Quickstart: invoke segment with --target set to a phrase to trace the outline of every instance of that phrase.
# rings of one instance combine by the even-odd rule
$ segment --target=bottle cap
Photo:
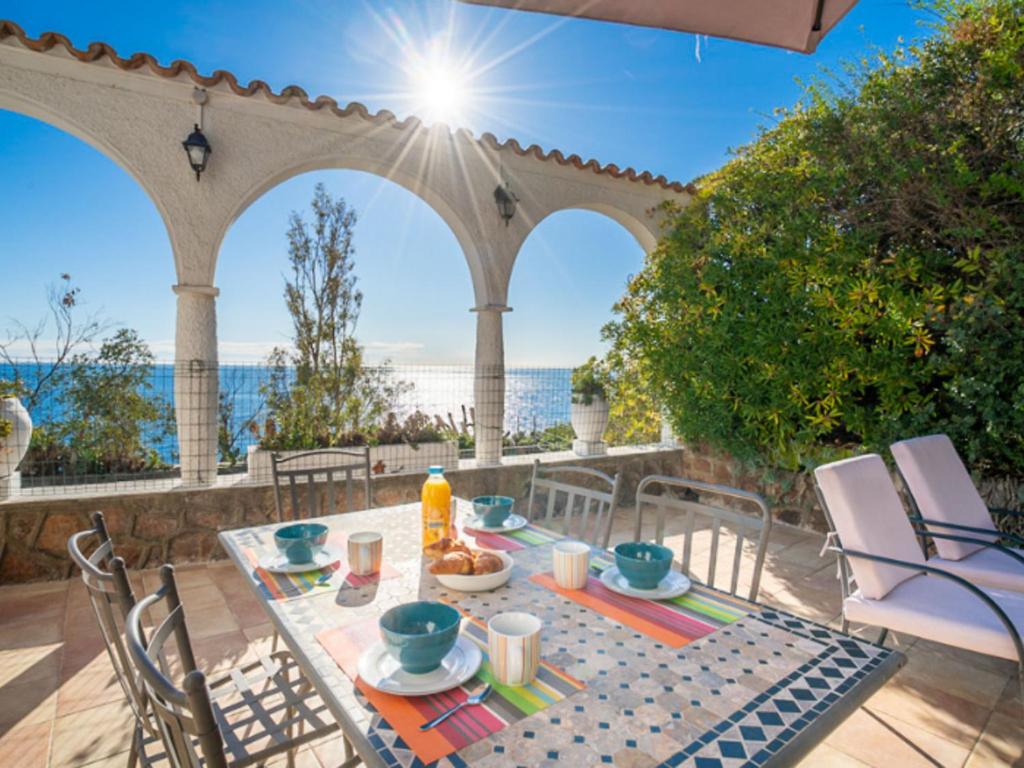
[[[440,465],[433,465],[428,468],[428,473],[433,475],[434,474],[443,474],[444,467]]]

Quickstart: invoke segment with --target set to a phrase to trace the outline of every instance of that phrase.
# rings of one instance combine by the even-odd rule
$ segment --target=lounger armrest
[[[843,548],[839,546],[832,546],[827,548],[844,557],[868,560],[921,572],[929,576],[935,576],[952,581],[970,592],[980,599],[996,614],[1013,641],[1018,658],[1019,665],[1024,669],[1024,646],[1019,633],[1011,620],[990,595],[967,580],[957,575],[936,567],[861,552]]]
[[[1019,546],[1024,546],[1024,537],[996,530],[982,528],[955,523],[948,523],[918,516],[909,516],[910,520],[915,527],[915,532],[919,534],[926,533],[921,527],[925,525],[932,527],[946,528],[951,530],[997,537],[1011,542]]]
[[[915,532],[920,536],[934,539],[938,538],[972,544],[999,551],[1012,558],[1022,565],[1024,565],[1024,556],[996,542],[972,537],[943,533],[936,533],[919,529]]]

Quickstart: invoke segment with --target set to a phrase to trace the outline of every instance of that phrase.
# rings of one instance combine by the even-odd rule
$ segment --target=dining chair
[[[989,591],[956,574],[927,563],[887,468],[878,454],[869,454],[817,467],[814,473],[818,498],[830,529],[828,548],[839,556],[839,574],[842,597],[842,631],[847,633],[850,621],[882,628],[877,643],[881,645],[890,630],[987,655],[1017,662],[1022,692],[1024,688],[1024,595],[1001,590]],[[964,540],[995,548],[994,543],[964,537]]]
[[[368,445],[358,448],[333,448],[304,452],[285,456],[275,453],[271,455],[276,508],[278,523],[285,519],[282,486],[287,483],[291,518],[296,520],[344,511],[356,511],[354,492],[358,483],[362,488],[363,509],[372,507],[372,477]],[[344,482],[346,507],[342,511],[337,508],[336,482]],[[300,503],[300,497],[304,495],[304,504]]]
[[[745,540],[756,541],[756,552],[751,573],[748,600],[757,600],[772,521],[769,505],[761,495],[721,485],[662,475],[653,475],[642,478],[637,488],[634,539],[641,540],[645,509],[653,508],[655,516],[655,542],[663,545],[668,517],[682,516],[684,525],[681,571],[691,576],[694,534],[698,520],[709,523],[711,534],[706,585],[715,589],[723,522],[735,536],[729,593],[738,597]],[[758,513],[755,517],[721,505],[723,499],[731,500],[737,507],[753,507]]]
[[[176,586],[173,565],[164,565],[160,570],[160,588],[138,601],[128,614],[126,629],[128,652],[143,684],[170,765],[183,768],[238,768],[261,765],[273,756],[286,753],[291,767],[297,748],[337,731],[338,726],[329,715],[326,706],[290,652],[280,651],[210,681],[197,667],[190,640],[185,611]],[[143,629],[143,612],[154,609],[165,617],[148,633]],[[345,740],[345,760],[340,768],[348,768],[360,763]],[[171,676],[181,678],[180,688]]]
[[[134,731],[129,756],[129,768],[139,763],[145,766],[151,765],[152,746],[157,743],[159,736],[156,726],[151,718],[143,687],[135,671],[126,648],[124,629],[127,616],[136,603],[123,559],[116,556],[102,512],[96,511],[91,516],[93,527],[73,534],[68,540],[67,547],[72,560],[79,567],[86,592],[96,617],[109,659],[135,719]]]
[[[1020,516],[1024,513],[1007,510],[989,510],[949,437],[943,433],[896,442],[890,448],[914,513],[909,519],[921,534],[923,549],[928,554],[927,539],[933,541],[936,555],[928,558],[928,563],[959,575],[980,586],[1024,592],[1024,538],[997,530],[991,513]],[[996,548],[963,541],[963,537],[971,537],[992,543],[1008,543],[1016,546]]]
[[[534,522],[543,517],[543,525],[550,529],[560,519],[563,534],[607,548],[610,537],[614,514],[618,504],[620,489],[620,474],[610,476],[598,470],[580,466],[558,466],[542,467],[539,461],[534,461],[527,511],[529,522]],[[546,495],[543,514],[536,514],[534,508],[535,500],[540,501],[540,495]],[[577,483],[590,482],[585,486]]]

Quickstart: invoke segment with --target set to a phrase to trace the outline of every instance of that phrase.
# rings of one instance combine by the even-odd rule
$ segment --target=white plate
[[[504,568],[500,571],[488,574],[474,575],[436,574],[436,578],[445,587],[462,592],[477,592],[494,590],[508,582],[513,566],[513,558],[505,552],[493,550],[479,550],[491,553],[499,557],[504,563]]]
[[[337,551],[325,546],[321,551],[317,553],[311,563],[295,564],[290,563],[285,555],[278,553],[267,555],[259,559],[259,566],[271,573],[303,573],[319,569],[338,562],[341,558]]]
[[[449,690],[458,686],[472,678],[479,668],[482,661],[482,649],[472,640],[460,634],[454,647],[442,661],[439,669],[423,674],[412,674],[402,670],[397,660],[388,653],[383,641],[379,641],[360,655],[357,667],[360,678],[371,687],[387,693],[409,696],[422,696]]]
[[[688,577],[676,571],[672,571],[653,589],[638,589],[630,586],[628,582],[616,566],[610,566],[601,573],[600,580],[605,586],[613,591],[629,596],[658,600],[670,599],[685,594],[691,587],[691,582]]]
[[[463,529],[489,533],[497,533],[508,532],[518,530],[527,526],[529,522],[523,517],[516,514],[511,514],[503,523],[502,525],[489,527],[483,525],[482,518],[476,515],[471,516],[463,525]]]

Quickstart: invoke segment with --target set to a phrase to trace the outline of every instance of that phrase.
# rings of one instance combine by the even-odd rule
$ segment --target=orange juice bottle
[[[422,488],[422,544],[424,548],[440,539],[449,535],[451,524],[451,489],[443,474],[443,466],[430,466],[428,477]]]

